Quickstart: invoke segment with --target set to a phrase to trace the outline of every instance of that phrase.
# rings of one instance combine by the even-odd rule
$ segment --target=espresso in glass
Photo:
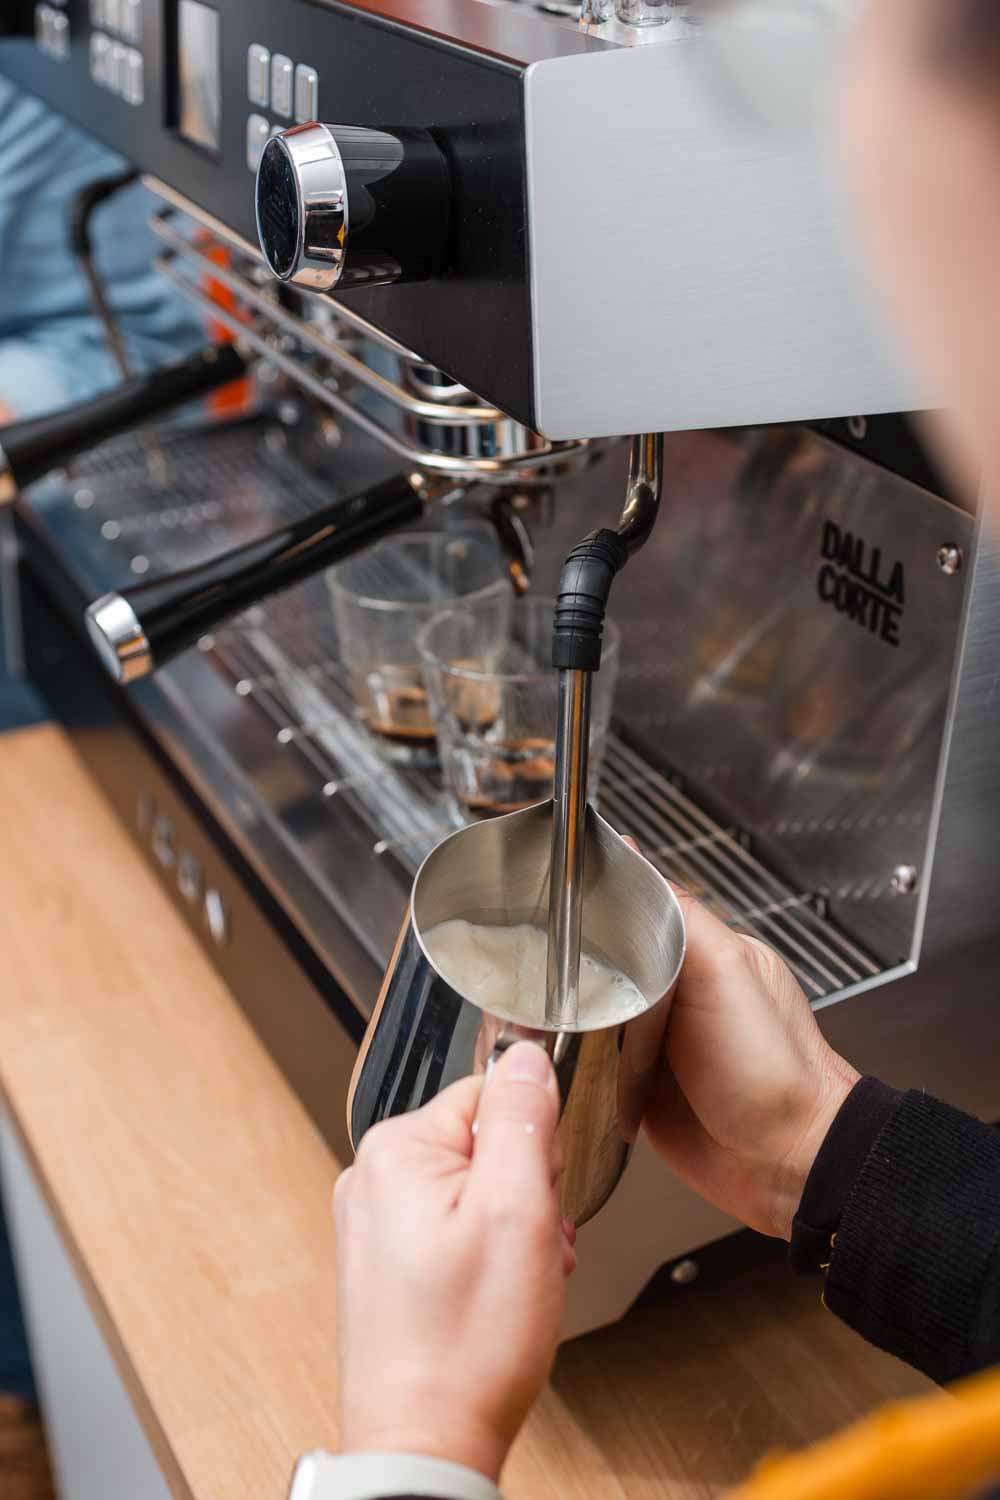
[[[448,532],[408,532],[381,542],[331,571],[328,575],[340,650],[360,717],[392,759],[414,765],[432,765],[437,762],[436,733],[416,640],[423,625],[454,602],[481,610],[494,631],[503,632],[512,597],[506,567],[491,526],[472,521]]]
[[[502,629],[479,610],[454,608],[437,615],[421,632],[420,647],[445,781],[456,822],[514,812],[551,797],[553,788],[559,676],[551,664],[551,642],[555,600],[540,596],[514,601]],[[602,666],[593,681],[589,780],[591,795],[596,790],[608,732],[618,659],[618,633],[610,621],[606,626]]]

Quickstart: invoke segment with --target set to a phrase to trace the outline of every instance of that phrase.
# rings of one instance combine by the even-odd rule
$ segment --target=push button
[[[217,945],[222,946],[228,942],[230,933],[228,912],[225,901],[217,889],[210,887],[205,893],[203,908],[209,932]]]
[[[142,54],[135,49],[127,49],[124,66],[124,80],[123,95],[129,104],[135,106],[141,106],[144,99],[144,66]]]
[[[69,21],[67,15],[59,11],[51,15],[51,54],[57,61],[65,61],[69,58],[70,50]]]
[[[120,15],[122,34],[128,42],[138,45],[142,40],[142,0],[123,0],[120,9]]]
[[[202,872],[200,863],[196,856],[188,851],[181,854],[178,866],[178,888],[184,899],[193,905],[198,903],[201,897],[202,887]]]
[[[154,821],[152,831],[152,846],[154,855],[160,864],[166,869],[172,868],[176,861],[176,856],[174,844],[174,829],[171,820],[163,815],[158,815]]]
[[[267,48],[259,44],[252,44],[248,50],[247,69],[247,89],[250,103],[266,109],[270,103],[270,77],[271,55]]]
[[[109,86],[113,91],[125,98],[127,87],[128,51],[121,43],[113,43],[111,51]]]
[[[269,139],[270,131],[270,125],[268,120],[262,116],[253,113],[247,120],[247,135],[246,150],[247,166],[251,171],[256,172],[264,147]]]
[[[297,123],[315,122],[319,118],[318,99],[318,74],[314,68],[299,63],[295,70],[295,119]]]
[[[109,87],[111,80],[110,76],[111,44],[110,39],[105,35],[99,32],[93,32],[90,39],[90,75],[94,83],[102,87]]]
[[[281,54],[275,54],[271,62],[271,106],[274,112],[288,117],[292,114],[293,74],[293,64],[291,59]]]

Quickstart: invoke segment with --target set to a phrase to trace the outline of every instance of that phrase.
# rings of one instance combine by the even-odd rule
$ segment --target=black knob
[[[264,150],[257,173],[256,202],[258,237],[267,263],[278,279],[320,291],[429,279],[444,271],[449,251],[450,201],[449,171],[444,156],[427,130],[405,128],[387,130],[311,123],[296,127],[271,138]]]

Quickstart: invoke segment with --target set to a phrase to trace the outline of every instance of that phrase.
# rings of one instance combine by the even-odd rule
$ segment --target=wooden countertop
[[[284,1500],[293,1463],[300,1451],[337,1442],[334,1346],[334,1249],[328,1204],[338,1165],[57,729],[46,726],[0,736],[0,816],[4,832],[0,879],[0,1085],[149,1439],[177,1500]],[[513,1453],[504,1481],[509,1500],[559,1496],[569,1500],[696,1500],[720,1494],[770,1448],[800,1446],[891,1397],[925,1388],[923,1379],[867,1347],[821,1308],[816,1283],[798,1281],[776,1264],[713,1286],[697,1286],[562,1350],[553,1381]]]

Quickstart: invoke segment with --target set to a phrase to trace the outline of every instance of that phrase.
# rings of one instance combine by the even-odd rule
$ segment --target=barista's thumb
[[[554,1070],[546,1053],[534,1042],[518,1042],[505,1053],[484,1085],[477,1118],[477,1129],[468,1191],[483,1199],[489,1198],[501,1215],[510,1210],[550,1217],[556,1206],[555,1169],[555,1134],[559,1112],[558,1092]]]

